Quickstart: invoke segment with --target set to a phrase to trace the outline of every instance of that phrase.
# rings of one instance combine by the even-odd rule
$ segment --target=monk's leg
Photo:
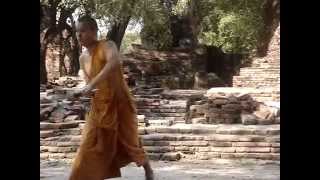
[[[146,155],[146,159],[144,165],[143,163],[143,167],[145,171],[145,176],[146,180],[154,180],[154,174],[150,164],[150,162],[149,160]]]

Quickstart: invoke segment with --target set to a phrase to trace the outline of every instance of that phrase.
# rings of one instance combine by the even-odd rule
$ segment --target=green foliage
[[[140,34],[142,43],[148,47],[155,49],[168,49],[172,43],[172,36],[171,34],[169,16],[174,15],[184,16],[187,12],[191,1],[196,1],[196,13],[200,22],[200,31],[198,35],[199,42],[204,44],[217,46],[222,48],[225,52],[246,53],[252,51],[256,46],[258,35],[261,34],[263,25],[262,16],[262,6],[265,0],[242,0],[238,1],[232,0],[177,0],[177,2],[172,8],[170,13],[161,0],[77,0],[54,0],[54,2],[59,2],[59,7],[72,7],[76,6],[80,7],[80,15],[89,12],[105,26],[109,27],[115,22],[119,22],[123,18],[130,16],[130,22],[137,23],[144,25]],[[40,0],[41,3],[48,3],[48,0]],[[124,45],[126,49],[130,46]]]
[[[252,51],[256,46],[258,36],[261,31],[263,26],[262,15],[262,8],[263,0],[243,0],[239,1],[225,0],[207,0],[207,8],[204,3],[202,4],[203,16],[201,24],[201,32],[198,37],[201,42],[208,45],[214,45],[222,48],[225,52],[246,53]],[[208,7],[213,7],[211,10]]]
[[[162,50],[169,49],[172,43],[172,37],[170,28],[169,15],[165,8],[158,2],[160,1],[152,0],[145,0],[141,7],[142,7],[141,11],[141,15],[143,23],[143,27],[140,34],[141,36],[142,44],[146,46],[147,48],[154,49]]]
[[[127,53],[131,51],[132,50],[132,46],[130,45],[135,44],[141,44],[141,41],[139,33],[135,32],[127,32],[124,36],[123,41],[122,39],[122,44],[120,49],[121,53]]]

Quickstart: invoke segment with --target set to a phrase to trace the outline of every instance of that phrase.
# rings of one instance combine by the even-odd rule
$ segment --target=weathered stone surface
[[[173,150],[174,150],[174,148],[169,146],[146,146],[144,147],[145,151],[155,153],[160,153],[169,152]]]
[[[80,119],[79,115],[71,115],[67,116],[65,119],[64,117],[64,121],[70,121],[79,120]]]
[[[46,138],[50,137],[55,136],[55,135],[54,131],[40,131],[40,138]]]
[[[234,150],[236,150],[236,152],[245,153],[243,152],[254,153],[267,153],[271,152],[271,148],[269,147],[238,147]]]
[[[234,142],[259,142],[264,141],[265,137],[261,136],[247,136],[231,135],[226,135],[216,134],[216,135],[205,137],[205,140],[219,141]]]
[[[66,129],[78,127],[79,123],[77,122],[71,121],[73,122],[54,123],[42,122],[40,122],[40,129],[42,130],[57,129]]]
[[[148,158],[151,160],[160,160],[161,154],[159,153],[147,153]]]
[[[172,152],[174,153],[166,153],[162,154],[161,158],[160,159],[160,160],[169,161],[176,161],[181,159],[181,155],[182,154],[178,153]]]
[[[280,153],[280,148],[271,148],[271,152],[274,153]]]
[[[230,142],[218,142],[220,141],[217,142],[213,141],[209,141],[209,145],[213,147],[231,147],[232,145],[232,143]]]
[[[280,143],[271,143],[271,147],[278,148],[280,148]]]
[[[257,117],[255,115],[251,114],[241,114],[241,120],[242,124],[247,125],[253,125],[257,124]]]
[[[55,146],[62,147],[66,147],[71,146],[78,147],[80,145],[80,141],[78,142],[57,142],[57,145]]]
[[[72,152],[76,152],[77,148],[78,147],[48,147],[48,152],[59,153]]]
[[[261,142],[234,142],[233,144],[232,142],[232,146],[237,147],[271,147],[271,143]]]
[[[211,151],[215,152],[219,152],[232,153],[236,152],[236,148],[232,147],[211,147]]]
[[[206,118],[193,118],[192,120],[192,124],[207,124],[208,122]]]
[[[215,158],[219,158],[221,157],[220,153],[216,152],[197,152],[195,156],[196,156],[197,159],[203,160],[207,160]]]

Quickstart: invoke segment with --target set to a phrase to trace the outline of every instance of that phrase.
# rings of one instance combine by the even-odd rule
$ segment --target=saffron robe
[[[146,156],[141,143],[138,137],[138,129],[136,115],[137,115],[134,100],[124,79],[122,67],[119,66],[109,74],[107,78],[96,86],[97,89],[91,101],[91,107],[86,119],[86,123],[83,132],[82,141],[73,163],[71,174],[69,180],[101,180],[109,178],[121,177],[120,168],[125,166],[134,161],[139,166],[143,165],[146,159]],[[89,81],[99,73],[108,61],[106,57],[105,41],[99,41],[93,51],[89,76]]]

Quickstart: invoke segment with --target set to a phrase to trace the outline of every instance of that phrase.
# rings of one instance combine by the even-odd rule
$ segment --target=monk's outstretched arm
[[[108,41],[105,45],[105,54],[107,61],[107,62],[100,72],[88,83],[87,91],[89,91],[95,88],[97,84],[99,84],[101,81],[106,80],[107,77],[112,71],[120,66],[119,56],[117,47],[114,42],[110,41]]]

